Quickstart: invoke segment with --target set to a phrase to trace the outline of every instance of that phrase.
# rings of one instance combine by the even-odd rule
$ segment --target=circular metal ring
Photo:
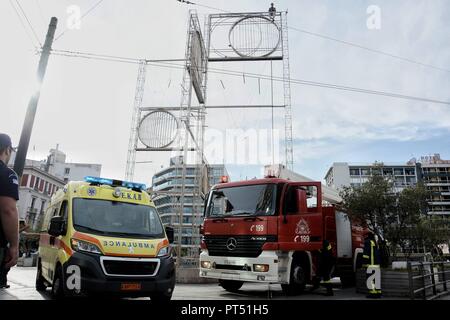
[[[162,110],[155,110],[144,116],[140,122],[138,129],[138,136],[140,141],[149,148],[165,148],[172,144],[175,140],[178,134],[178,130],[180,126],[179,120],[170,112]]]
[[[276,51],[280,44],[281,40],[280,27],[271,19],[264,16],[246,16],[236,21],[230,29],[228,36],[229,40],[229,44],[235,53],[241,57],[267,57]],[[233,33],[240,24],[244,25],[242,33],[245,35],[235,40]],[[255,20],[246,25],[244,24],[248,20]],[[260,26],[266,26],[266,30],[262,30]],[[244,42],[244,46],[242,49],[238,47]],[[241,43],[233,43],[237,41]],[[258,32],[260,34],[255,36]],[[258,28],[257,32],[254,31]],[[272,34],[273,38],[270,37]]]

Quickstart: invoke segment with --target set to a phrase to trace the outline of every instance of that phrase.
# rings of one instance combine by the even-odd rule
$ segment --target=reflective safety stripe
[[[327,250],[331,250],[332,249],[331,245],[328,245]]]
[[[363,258],[365,258],[369,259],[369,256],[367,255],[363,255]]]
[[[371,257],[370,257],[371,259],[370,264],[373,265],[374,265],[374,248],[376,245],[374,241],[372,240],[370,240],[371,250]]]
[[[373,289],[369,290],[369,293],[372,294],[380,294],[383,292],[381,290],[377,289]]]

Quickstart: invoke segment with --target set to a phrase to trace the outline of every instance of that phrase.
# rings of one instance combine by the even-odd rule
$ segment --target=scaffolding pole
[[[140,60],[138,70],[137,82],[135,92],[132,115],[131,128],[129,142],[125,175],[125,180],[132,181],[134,177],[134,172],[136,160],[136,153],[138,138],[138,129],[141,113],[141,107],[144,93],[146,76],[146,60]]]

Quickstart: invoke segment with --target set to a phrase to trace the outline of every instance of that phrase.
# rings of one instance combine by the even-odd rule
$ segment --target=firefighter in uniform
[[[323,240],[322,248],[317,251],[319,251],[318,262],[318,271],[317,275],[314,280],[313,286],[311,290],[312,291],[316,290],[322,284],[326,289],[326,296],[333,296],[332,284],[331,281],[331,275],[334,265],[334,259],[332,251],[332,247],[328,240]]]
[[[377,270],[374,272],[381,272],[380,265],[381,261],[380,252],[377,242],[376,242],[374,233],[368,232],[364,243],[363,262],[363,268],[371,268]],[[368,296],[370,298],[381,298],[381,288],[376,288],[375,278],[368,286],[369,293]],[[366,272],[366,280],[372,275]]]

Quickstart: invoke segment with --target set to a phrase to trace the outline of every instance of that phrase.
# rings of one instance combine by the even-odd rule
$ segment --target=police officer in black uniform
[[[18,212],[16,203],[19,198],[18,192],[19,184],[17,174],[11,169],[7,167],[9,161],[14,150],[10,137],[8,135],[0,133],[0,288],[8,288],[7,281],[7,274],[10,268],[16,264],[18,259],[19,247],[18,218]]]

